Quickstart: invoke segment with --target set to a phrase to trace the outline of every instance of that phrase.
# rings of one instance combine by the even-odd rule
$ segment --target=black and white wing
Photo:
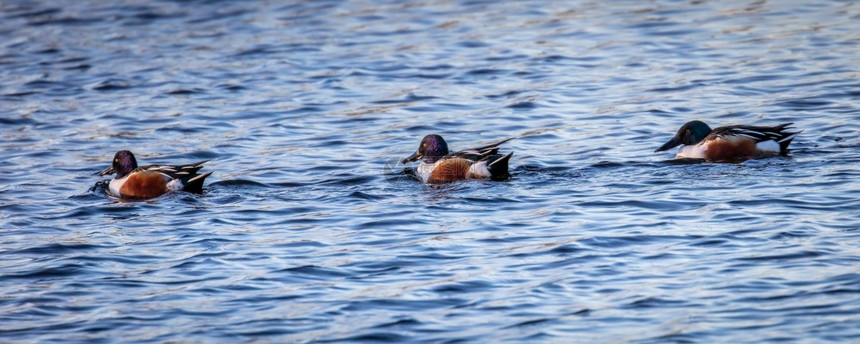
[[[758,144],[767,145],[767,142],[774,141],[768,144],[778,144],[780,152],[784,154],[787,150],[788,146],[792,141],[800,132],[793,132],[785,131],[794,123],[786,123],[776,126],[749,126],[739,125],[722,127],[714,129],[705,141],[718,138],[732,138],[745,137],[753,140]],[[775,146],[772,150],[776,150]]]
[[[513,139],[514,138],[508,138],[489,145],[483,146],[481,147],[463,150],[447,155],[445,158],[457,157],[473,161],[480,161],[489,157],[497,154],[500,148],[499,147],[500,145]]]
[[[143,166],[139,168],[140,170],[158,172],[168,176],[173,179],[186,179],[195,176],[199,170],[204,166],[202,165],[210,161],[208,160],[185,165],[153,165]]]
[[[787,123],[780,125],[771,127],[767,126],[745,126],[743,125],[729,126],[717,128],[710,134],[716,137],[725,137],[740,136],[749,138],[759,142],[769,141],[772,140],[781,143],[792,139],[800,132],[789,132],[785,131],[794,123]]]

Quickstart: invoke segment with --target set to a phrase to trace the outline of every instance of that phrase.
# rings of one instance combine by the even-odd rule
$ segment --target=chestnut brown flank
[[[130,198],[148,198],[157,197],[165,193],[166,193],[166,178],[161,173],[145,171],[130,175],[126,181],[120,189],[120,196]]]
[[[726,160],[731,160],[754,157],[757,153],[756,143],[754,140],[745,138],[740,138],[736,139],[721,139],[715,140],[708,144],[706,155],[706,159],[715,161]]]
[[[472,162],[466,159],[458,158],[450,159],[443,160],[439,163],[431,174],[427,182],[430,183],[444,183],[467,178],[466,177]]]

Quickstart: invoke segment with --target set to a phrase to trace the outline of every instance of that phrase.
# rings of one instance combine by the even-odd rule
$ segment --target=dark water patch
[[[208,15],[199,15],[195,18],[186,21],[190,24],[203,24],[208,23],[214,21],[220,21],[224,20],[231,19],[231,17],[239,17],[249,12],[243,9],[224,9]]]
[[[649,92],[668,93],[684,91],[691,90],[703,86],[702,84],[693,83],[691,84],[684,85],[672,87],[660,87],[649,90]]]
[[[300,333],[300,330],[293,330],[281,328],[275,329],[260,329],[261,326],[259,324],[255,324],[255,326],[248,326],[256,330],[248,331],[243,331],[237,334],[241,336],[255,338],[262,337],[275,336],[289,334]]]
[[[83,26],[99,22],[103,18],[91,17],[84,18],[69,16],[56,16],[52,15],[44,16],[39,15],[36,19],[28,21],[28,25],[35,26],[45,26],[49,25],[64,26]]]
[[[432,291],[438,293],[455,293],[459,295],[466,293],[481,292],[489,291],[493,289],[493,284],[483,281],[465,281],[456,283],[442,285],[432,288]]]
[[[70,263],[52,267],[43,267],[37,271],[25,271],[14,273],[7,273],[3,274],[3,278],[14,279],[23,279],[46,280],[59,279],[80,274],[85,274],[89,271],[87,268],[93,266],[89,264],[76,264]]]
[[[456,44],[459,46],[465,48],[478,48],[487,47],[488,45],[487,43],[480,41],[468,40],[466,41],[462,41]]]
[[[374,310],[381,311],[385,310],[392,311],[421,310],[425,311],[442,308],[452,308],[466,302],[460,298],[446,298],[438,300],[414,300],[392,299],[371,299],[351,302],[345,307],[340,310],[345,311],[351,311]]]
[[[43,124],[43,123],[27,116],[16,116],[15,118],[9,117],[0,117],[0,124],[6,125],[27,126],[35,126]]]
[[[651,297],[639,299],[629,303],[625,306],[621,307],[623,309],[631,309],[668,308],[687,307],[691,306],[687,302],[680,300],[673,300],[661,298]]]
[[[378,328],[382,329],[387,328],[410,327],[411,326],[421,325],[423,323],[411,317],[410,318],[400,319],[387,323],[385,323],[374,326],[374,328]]]
[[[137,12],[132,15],[128,15],[117,19],[122,22],[122,26],[141,26],[152,25],[157,21],[162,21],[174,19],[185,18],[188,13],[178,12],[169,13],[161,12],[154,12],[147,8],[143,7],[142,8],[132,9],[127,8],[123,10],[133,10]]]
[[[524,110],[525,109],[533,109],[539,107],[539,106],[536,102],[530,101],[518,101],[506,106],[507,108]]]
[[[404,225],[404,220],[376,220],[362,223],[355,226],[355,229],[361,229],[384,228],[388,229],[400,227]],[[424,223],[426,223],[425,221],[417,220],[412,220],[408,222],[408,225],[412,226]]]
[[[665,241],[669,240],[673,241],[682,240],[695,239],[695,237],[690,238],[675,236],[657,236],[633,235],[631,236],[596,236],[579,241],[581,244],[592,247],[605,248],[613,248],[624,247],[634,245],[642,245],[652,243],[658,241]]]
[[[466,75],[480,76],[481,75],[489,75],[504,74],[509,73],[512,71],[501,69],[474,69],[476,70],[471,70],[467,72],[466,71]]]
[[[759,75],[744,77],[741,78],[724,80],[723,82],[731,84],[745,84],[743,85],[759,82],[776,80],[780,80],[786,77],[782,75],[776,75],[766,74],[764,75]]]
[[[417,95],[413,93],[410,93],[399,99],[392,99],[376,101],[371,103],[378,104],[391,104],[408,103],[425,101],[430,100],[438,99],[438,97],[422,95]]]
[[[215,87],[229,91],[237,92],[238,91],[246,90],[248,88],[241,85],[226,83],[222,83],[224,84],[219,84],[215,85]]]
[[[523,92],[521,91],[512,90],[503,93],[497,94],[486,95],[485,97],[489,99],[493,99],[506,98],[510,99],[511,98],[517,96]]]
[[[21,254],[49,255],[62,254],[67,254],[76,252],[93,250],[103,248],[107,248],[111,246],[104,246],[85,244],[72,244],[53,243],[35,247],[27,248],[15,251],[14,253]]]
[[[327,247],[328,245],[319,242],[313,241],[302,241],[298,242],[294,242],[283,244],[279,244],[274,246],[286,248],[309,247],[321,248],[322,247]]]
[[[524,163],[511,170],[513,172],[531,173],[546,174],[556,174],[568,172],[574,168],[567,166],[544,166],[536,164]]]
[[[32,91],[28,92],[27,91],[23,92],[20,92],[3,94],[4,97],[24,97],[32,95],[38,94],[41,92]]]
[[[229,179],[227,180],[220,180],[207,184],[211,187],[221,186],[231,188],[237,188],[241,189],[246,188],[266,188],[271,186],[266,184],[246,179]],[[283,186],[282,184],[277,186]],[[300,184],[296,186],[301,186]]]
[[[782,261],[798,259],[803,259],[820,257],[825,254],[815,251],[801,251],[787,254],[765,255],[759,255],[748,257],[741,257],[736,259],[742,261]]]
[[[694,209],[698,209],[709,204],[705,202],[691,202],[679,203],[673,200],[655,201],[623,200],[625,201],[594,201],[582,202],[578,205],[585,207],[608,208],[637,208],[661,211],[678,211]]]
[[[289,273],[295,276],[300,276],[307,279],[325,279],[331,277],[348,277],[349,274],[338,270],[316,266],[298,266],[300,267],[289,268],[276,271],[278,273]]]
[[[342,342],[351,343],[349,342],[358,343],[400,343],[410,341],[410,337],[394,333],[383,332],[381,333],[371,333],[329,340],[321,340],[318,342],[325,343]]]
[[[18,18],[39,17],[50,16],[61,13],[63,9],[57,8],[30,8],[25,6],[19,7],[11,6],[11,8],[6,8],[8,15],[3,17],[10,18]]]
[[[346,196],[350,198],[355,198],[363,200],[372,201],[376,201],[383,200],[387,198],[379,195],[373,195],[368,193],[357,191],[353,192]]]
[[[818,98],[810,98],[806,99],[797,99],[784,101],[776,103],[775,105],[791,109],[805,110],[812,109],[821,108],[832,104],[832,102]]]
[[[260,45],[247,50],[241,51],[233,55],[233,57],[253,57],[256,55],[268,55],[277,54],[280,50],[270,45]]]
[[[795,230],[793,231],[788,231],[776,233],[769,238],[775,240],[787,240],[799,238],[803,238],[815,236],[813,232],[805,231]]]
[[[27,89],[35,90],[36,92],[56,96],[73,95],[82,93],[83,89],[75,85],[63,82],[47,80],[35,80],[22,85]]]
[[[84,71],[88,70],[92,68],[92,65],[83,63],[85,64],[79,64],[72,66],[67,67],[63,67],[64,70],[71,70],[69,71],[77,70]]]
[[[557,321],[559,319],[544,318],[540,318],[538,319],[534,319],[521,322],[504,327],[503,328],[503,329],[507,329],[524,327],[540,325],[549,322]]]
[[[107,79],[101,82],[92,88],[93,90],[102,91],[108,91],[123,90],[131,88],[136,86],[130,81],[125,79],[121,79],[111,78],[112,79]]]
[[[345,175],[341,178],[326,178],[314,184],[334,185],[347,186],[355,186],[370,183],[378,179],[374,176],[364,176],[354,177]]]
[[[513,55],[495,56],[488,57],[484,60],[493,62],[502,61],[508,61],[513,60],[524,59],[528,58],[528,55],[516,54]]]
[[[417,74],[411,75],[411,77],[423,79],[445,79],[450,78],[450,77],[455,74],[449,73],[442,73],[432,74],[425,73],[421,73]],[[410,76],[406,76],[407,79]]]
[[[204,89],[196,88],[192,88],[194,89],[179,89],[171,91],[166,92],[165,94],[172,95],[185,95],[198,94],[202,94],[206,92]]]

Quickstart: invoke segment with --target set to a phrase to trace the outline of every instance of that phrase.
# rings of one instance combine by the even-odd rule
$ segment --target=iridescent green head
[[[674,137],[659,148],[655,152],[664,151],[673,148],[682,144],[687,145],[693,145],[700,142],[711,133],[711,128],[705,123],[701,121],[695,120],[686,123],[680,128]]]

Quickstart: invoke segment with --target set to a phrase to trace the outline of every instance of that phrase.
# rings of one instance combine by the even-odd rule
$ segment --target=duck
[[[681,145],[676,154],[676,158],[704,159],[708,161],[734,161],[769,155],[787,155],[789,145],[801,131],[792,132],[788,131],[793,123],[788,123],[772,126],[733,125],[719,127],[712,129],[705,123],[699,120],[694,120],[686,123],[679,129],[673,138],[654,151],[657,152],[665,151]]]
[[[443,137],[437,134],[429,134],[422,139],[415,153],[401,160],[402,165],[421,160],[415,171],[417,177],[425,184],[436,184],[449,183],[454,181],[472,179],[506,180],[510,177],[509,170],[509,161],[514,152],[499,155],[500,145],[513,139],[509,138],[484,146],[450,153],[448,146]]]
[[[109,182],[109,192],[118,197],[128,199],[148,199],[158,197],[169,192],[182,191],[200,193],[205,180],[212,172],[198,174],[198,172],[208,160],[185,165],[157,165],[139,166],[133,153],[127,150],[120,150],[115,155],[111,166],[97,174],[101,176],[115,174],[114,178]]]

